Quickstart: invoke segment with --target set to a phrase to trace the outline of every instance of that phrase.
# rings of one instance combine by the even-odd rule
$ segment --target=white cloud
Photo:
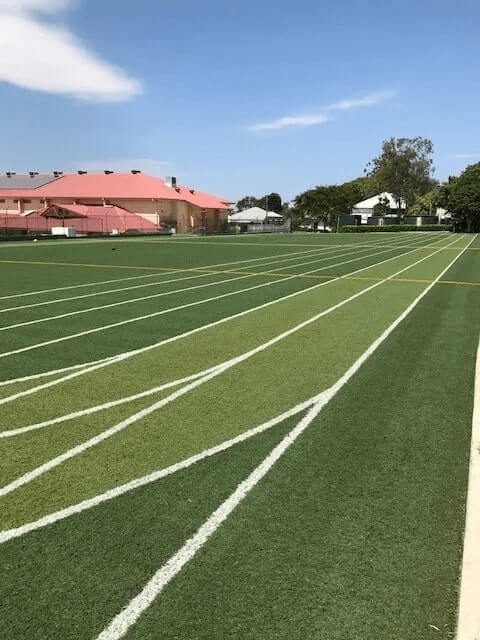
[[[137,95],[141,90],[141,83],[122,70],[100,59],[66,28],[40,19],[37,14],[42,13],[56,14],[72,5],[72,0],[0,0],[0,80],[28,89],[57,94],[65,94],[80,99],[101,102],[122,101]]]
[[[0,11],[5,11],[17,13],[28,11],[37,11],[43,13],[55,13],[74,4],[74,0],[0,0]]]
[[[305,127],[317,125],[325,123],[333,119],[324,112],[335,111],[343,111],[363,107],[373,106],[390,99],[395,96],[395,92],[391,91],[378,91],[369,93],[357,98],[341,100],[341,101],[324,106],[319,112],[307,114],[281,117],[271,121],[250,126],[249,130],[254,132],[270,130],[277,130],[289,127]]]
[[[378,91],[370,93],[358,98],[344,100],[331,104],[324,108],[327,110],[348,110],[363,107],[373,106],[391,99],[395,96],[395,92],[391,91]]]
[[[272,121],[255,125],[248,128],[252,131],[276,130],[288,127],[303,127],[316,125],[325,123],[331,119],[323,114],[320,113],[316,114],[308,114],[282,117]]]

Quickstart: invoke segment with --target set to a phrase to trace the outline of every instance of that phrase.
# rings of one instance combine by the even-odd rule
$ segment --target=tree
[[[383,216],[387,215],[391,213],[391,209],[389,200],[385,197],[379,199],[378,203],[373,206],[373,212],[375,216]]]
[[[467,232],[477,231],[480,230],[480,162],[467,167],[458,178],[450,179],[446,186],[444,184],[443,195],[448,209],[460,222]]]
[[[237,211],[241,211],[253,207],[259,207],[265,209],[269,208],[267,210],[281,214],[283,208],[281,196],[276,191],[258,198],[251,196],[247,196],[238,201],[236,204]]]
[[[358,193],[354,193],[351,188],[344,185],[325,185],[316,187],[298,195],[295,199],[295,215],[298,221],[311,223],[313,231],[317,231],[321,221],[324,227],[329,226],[334,226],[336,216],[341,213],[348,213],[353,205],[357,200]]]
[[[260,206],[259,203],[258,199],[253,196],[246,196],[237,202],[236,205],[237,210],[240,211],[253,207]]]
[[[412,205],[416,198],[431,190],[433,183],[432,175],[433,171],[433,162],[431,157],[433,153],[433,145],[431,141],[423,137],[407,138],[393,138],[383,141],[381,154],[375,158],[366,166],[367,177],[374,179],[380,190],[392,193],[400,210],[403,201],[408,209]]]
[[[416,198],[415,201],[411,207],[409,213],[416,216],[429,215],[436,215],[436,210],[439,205],[440,207],[441,199],[440,190],[438,186],[425,194]]]

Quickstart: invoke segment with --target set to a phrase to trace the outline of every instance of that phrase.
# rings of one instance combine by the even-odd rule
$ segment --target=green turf
[[[38,346],[31,350],[12,356],[2,357],[2,353],[35,345],[64,336],[70,336],[89,329],[94,329],[111,323],[143,316],[147,313],[154,313],[162,308],[176,306],[171,296],[155,299],[154,308],[148,303],[131,305],[20,328],[0,333],[0,348],[1,376],[5,379],[28,373],[33,373],[77,363],[80,347],[84,357],[81,361],[93,360],[127,350],[141,347],[152,342],[152,335],[159,339],[214,321],[224,316],[241,311],[311,285],[312,281],[298,278],[278,283],[276,277],[272,285],[203,304],[200,309],[195,306],[152,318],[83,336],[49,346]],[[368,265],[404,253],[406,249],[383,250],[383,254],[358,262],[335,268],[334,276],[339,276]],[[212,286],[208,295],[203,289],[181,295],[191,296],[190,302],[215,296]],[[246,286],[256,286],[252,283]]]
[[[0,245],[0,329],[19,322],[49,320],[0,332],[0,381],[88,361],[169,340],[158,347],[43,390],[35,388],[63,375],[59,374],[0,387],[0,431],[25,426],[136,393],[215,365],[248,351],[404,268],[400,274],[253,356],[117,434],[0,499],[0,529],[17,526],[198,453],[262,423],[335,383],[350,365],[472,240],[472,235],[379,234],[369,238],[337,234],[288,234],[280,236],[143,238]],[[450,638],[454,635],[465,499],[473,384],[473,368],[480,316],[478,237],[402,324],[320,414],[316,421],[127,634],[127,640],[243,638],[387,639]],[[110,620],[300,419],[301,415],[188,469],[45,528],[0,545],[0,639],[57,640],[95,638]],[[175,391],[171,390],[12,438],[0,438],[0,487]],[[161,311],[169,312],[77,338],[71,334]],[[259,257],[258,261],[220,266],[226,274],[198,274],[187,269]],[[5,296],[79,284],[86,287],[1,299]],[[3,309],[71,297],[75,299],[1,313]],[[287,280],[263,272],[270,269],[295,276]],[[255,275],[224,283],[239,270]],[[129,303],[90,312],[91,307],[125,301]],[[31,389],[36,392],[13,401],[9,395]],[[2,357],[7,351],[30,346],[24,353]],[[40,343],[64,336],[70,339],[47,346]],[[133,278],[116,283],[100,284],[104,279]],[[85,310],[65,318],[49,317]],[[362,272],[336,281],[358,268]],[[271,281],[268,286],[238,292]]]
[[[310,326],[305,328],[195,390],[159,411],[128,427],[125,431],[85,452],[79,457],[67,462],[0,500],[2,507],[2,523],[21,524],[29,513],[41,514],[69,505],[68,500],[76,502],[138,476],[166,466],[270,419],[332,385],[351,364],[424,288],[424,284],[391,282],[379,286]],[[33,467],[45,461],[43,457],[51,450],[51,458],[58,454],[59,443],[65,447],[65,437],[72,432],[72,424],[48,427],[48,442],[38,451],[34,443],[43,436],[36,433],[0,441],[0,452],[13,463],[5,466],[5,474],[11,481],[18,457]],[[123,407],[102,413],[98,418],[82,419],[75,427],[72,446],[92,435],[92,424],[98,423],[98,432],[114,424],[129,410]],[[144,407],[157,399],[137,403]],[[369,318],[369,323],[361,323],[366,314]],[[349,329],[353,326],[357,327],[355,334]],[[248,398],[248,406],[244,407],[244,398]],[[215,419],[222,415],[220,425]]]
[[[168,558],[184,540],[261,460],[293,424],[289,421],[224,453],[200,463],[191,468],[37,532],[23,539],[13,540],[0,548],[0,637],[10,640],[89,640],[99,633],[109,616],[113,616],[121,605],[135,594],[160,563]]]
[[[401,640],[439,638],[446,640],[454,635],[468,459],[474,364],[480,304],[463,288],[449,294],[438,287],[327,408],[249,499],[242,505],[193,563],[176,579],[125,637],[129,640],[153,640],[162,628],[162,637],[175,639],[225,637],[286,639],[303,637],[334,640],[369,640],[374,637]],[[460,319],[458,307],[466,312]]]

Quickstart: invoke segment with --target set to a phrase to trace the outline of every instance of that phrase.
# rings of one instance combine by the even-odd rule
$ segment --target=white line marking
[[[186,338],[197,333],[220,325],[230,321],[247,315],[253,312],[266,308],[283,301],[332,283],[406,255],[414,252],[423,247],[419,247],[392,257],[353,271],[328,281],[317,284],[270,301],[206,324],[150,345],[121,353],[103,360],[90,363],[85,363],[86,367],[62,377],[0,399],[0,405],[7,403],[57,385],[112,364],[116,364],[130,358],[160,347],[166,344]],[[385,250],[364,257],[368,258],[389,251]]]
[[[476,361],[474,404],[473,414],[467,503],[466,508],[466,519],[461,577],[458,622],[456,640],[480,640],[480,609],[479,605],[480,589],[480,344],[479,342]]]
[[[154,273],[143,275],[99,281],[95,281],[87,283],[66,286],[23,293],[13,294],[5,296],[1,296],[0,300],[11,299],[21,297],[31,296],[54,292],[74,289],[126,281],[155,277],[188,271],[188,269],[174,269],[170,271],[167,270],[160,274],[158,270]],[[222,263],[218,263],[196,267],[203,269],[219,267],[252,262],[275,257],[293,256],[297,254],[307,253],[327,249],[327,247],[319,247],[314,249],[291,252],[269,256],[263,256],[255,258]],[[109,268],[111,266],[105,265]],[[135,265],[131,267],[134,269]]]
[[[463,249],[442,272],[370,346],[355,362],[330,390],[313,405],[304,418],[300,421],[235,490],[211,515],[200,527],[194,535],[186,541],[182,547],[155,573],[145,586],[110,623],[98,636],[96,640],[120,640],[169,583],[198,552],[236,508],[268,473],[276,463],[310,425],[324,407],[342,388],[395,329],[409,314],[440,278],[466,250]]]
[[[387,249],[375,253],[361,256],[360,257],[337,263],[328,265],[321,269],[317,269],[289,276],[260,284],[193,302],[177,306],[109,324],[96,327],[64,336],[37,343],[6,352],[0,353],[0,359],[33,350],[85,336],[149,319],[195,306],[196,306],[239,294],[284,282],[295,278],[304,275],[346,264],[361,259],[365,259],[391,251],[391,249]],[[411,252],[409,252],[395,256],[392,258],[398,258]],[[419,250],[417,247],[411,251]],[[306,292],[309,288],[302,290]],[[242,279],[247,276],[241,276]]]
[[[32,531],[39,529],[76,514],[94,507],[102,503],[141,487],[152,483],[167,476],[189,467],[204,459],[226,450],[237,444],[265,431],[308,408],[318,398],[316,396],[303,402],[272,419],[258,426],[248,430],[234,437],[174,464],[130,481],[122,485],[76,504],[44,516],[37,520],[13,529],[0,531],[0,544],[4,543]]]
[[[217,275],[216,271],[209,271],[211,272],[166,280],[161,280],[149,283],[104,290],[85,294],[61,298],[0,309],[0,314],[55,304],[104,295],[110,295],[116,293],[138,289],[159,286],[165,284],[199,278],[205,278],[211,275]],[[279,263],[295,260],[307,254],[318,253],[318,250],[310,250],[291,254],[291,257],[278,260]],[[169,273],[178,274],[184,271],[191,271],[195,268],[181,270],[174,271],[165,271],[163,274],[159,272],[145,276],[138,276],[134,278],[125,278],[128,280],[142,278],[149,278],[155,276],[168,275]],[[275,256],[270,256],[266,264],[273,264],[272,259]],[[227,264],[215,266],[230,266],[235,263],[225,263]],[[207,267],[198,267],[199,270],[213,267],[205,266]],[[89,285],[76,285],[76,287],[81,286],[91,286]],[[219,273],[225,273],[225,270],[223,270]],[[22,296],[28,294],[18,294]]]
[[[80,410],[42,422],[8,430],[0,431],[0,439],[22,435],[31,431],[37,430],[89,415],[143,398],[201,377],[208,373],[217,369],[221,365],[216,365],[202,371],[197,372],[182,378],[167,382],[139,393]]]
[[[277,271],[277,265],[275,268],[253,274],[246,274],[206,283],[134,298],[130,298],[120,301],[97,306],[45,317],[4,326],[0,326],[0,332],[31,325],[53,321],[65,318],[89,313],[110,308],[132,304],[137,302],[144,301],[209,287],[245,279],[257,278],[270,273]],[[285,268],[295,268],[314,263],[358,253],[359,252],[350,252],[319,258],[315,258],[306,262],[297,263],[289,265]],[[210,273],[171,280],[143,285],[138,285],[132,288],[148,287],[168,283],[199,278],[203,278],[217,274],[210,272]],[[282,263],[286,260],[292,260],[292,258],[282,260],[269,261],[260,265],[262,267],[274,264]],[[360,256],[349,261],[359,260],[364,256]],[[89,296],[99,294],[88,294]],[[39,304],[50,304],[48,302]],[[298,255],[294,260],[298,260]]]
[[[70,459],[82,454],[89,449],[117,434],[133,424],[139,421],[228,370],[281,341],[368,292],[389,281],[406,271],[428,259],[443,250],[441,248],[405,267],[380,281],[373,284],[319,313],[250,350],[219,365],[209,372],[205,371],[203,376],[196,379],[164,398],[128,417],[120,422],[46,462],[12,481],[0,489],[0,496],[4,496],[29,483],[40,476]],[[465,248],[457,256],[463,254]]]
[[[97,360],[89,361],[56,369],[44,371],[39,373],[6,380],[4,381],[0,381],[0,386],[9,385],[28,381],[44,377],[52,376],[61,373],[74,370],[109,361],[123,355],[128,352],[123,352]],[[416,242],[412,242],[407,246],[416,246]],[[440,240],[436,240],[433,244],[438,243],[445,238],[440,238]],[[422,248],[426,245],[421,244],[418,248]],[[369,245],[361,245],[365,247],[369,247]],[[151,277],[149,276],[138,276],[141,277]],[[364,257],[370,257],[370,254]],[[402,249],[407,247],[401,246]],[[398,254],[402,256],[406,254]]]

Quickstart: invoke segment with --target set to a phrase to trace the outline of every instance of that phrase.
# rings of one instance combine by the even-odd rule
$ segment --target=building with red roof
[[[130,173],[118,173],[107,171],[101,174],[82,172],[75,174],[64,174],[57,172],[51,175],[40,175],[33,172],[23,175],[8,173],[0,178],[0,215],[28,216],[42,212],[53,205],[68,205],[81,208],[77,212],[83,216],[102,218],[114,216],[112,206],[125,215],[139,216],[148,223],[149,229],[160,229],[170,226],[181,232],[203,227],[213,231],[217,230],[228,212],[228,201],[184,186],[177,186],[174,177],[167,181],[144,174],[135,170]],[[143,227],[139,220],[132,228]],[[134,223],[133,217],[128,223]]]

